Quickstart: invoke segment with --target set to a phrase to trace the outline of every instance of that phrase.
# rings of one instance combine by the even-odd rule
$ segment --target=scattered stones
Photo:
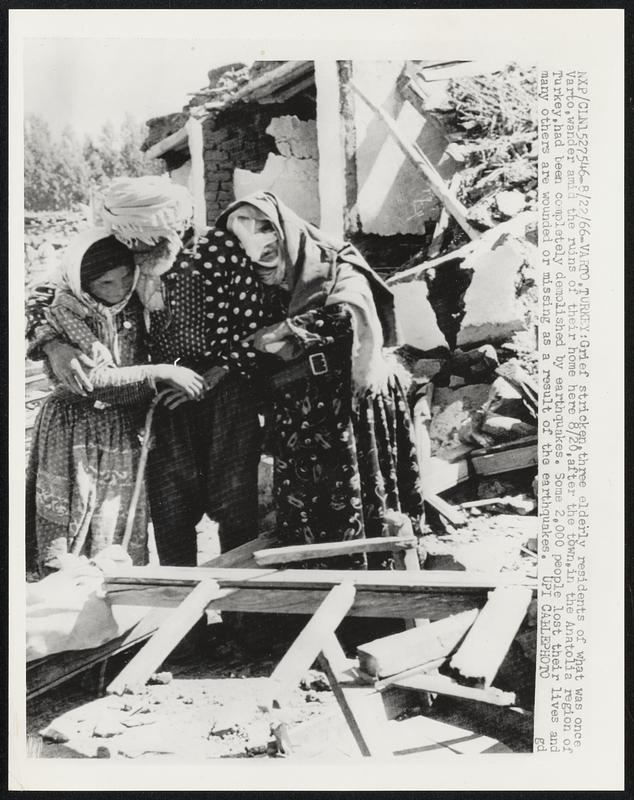
[[[91,735],[96,738],[111,738],[122,733],[119,723],[114,721],[103,721],[95,726]]]
[[[156,673],[151,676],[148,681],[148,685],[166,685],[172,682],[173,677],[172,672],[166,671],[164,672]]]
[[[48,727],[39,732],[39,735],[46,741],[57,743],[64,743],[69,741],[70,739],[76,732],[75,725],[72,728],[63,726],[62,722]]]

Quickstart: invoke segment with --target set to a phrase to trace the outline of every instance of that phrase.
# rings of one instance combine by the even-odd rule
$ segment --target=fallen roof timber
[[[333,587],[344,582],[352,582],[356,589],[355,600],[349,614],[355,616],[399,618],[424,617],[434,621],[459,611],[484,606],[490,590],[503,586],[524,586],[536,591],[536,582],[519,576],[448,571],[423,571],[281,570],[159,567],[141,568],[128,569],[105,579],[110,602],[131,605],[137,604],[170,607],[177,605],[203,580],[210,578],[217,581],[220,588],[232,590],[210,603],[210,607],[220,610],[251,612],[313,614]]]

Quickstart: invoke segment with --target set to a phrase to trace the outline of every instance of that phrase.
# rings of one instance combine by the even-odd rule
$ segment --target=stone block
[[[495,229],[481,239],[462,263],[462,269],[474,270],[472,280],[464,295],[465,314],[457,338],[457,345],[462,348],[486,342],[503,342],[509,339],[514,333],[526,329],[525,310],[518,296],[518,292],[523,280],[522,270],[534,257],[536,249],[525,240],[521,240],[508,233],[497,235]]]
[[[461,426],[478,414],[488,395],[489,388],[488,384],[473,384],[456,389],[444,388],[436,388],[433,398],[432,413],[432,419],[429,431],[431,442],[432,455],[440,455],[442,450],[461,444],[459,434]]]
[[[396,316],[402,334],[403,342],[424,351],[428,351],[438,347],[448,348],[448,344],[438,325],[435,314],[428,297],[428,290],[426,282],[422,279],[404,283],[398,283],[391,286],[394,295]]]

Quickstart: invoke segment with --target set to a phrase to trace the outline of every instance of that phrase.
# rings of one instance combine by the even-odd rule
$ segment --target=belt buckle
[[[319,352],[308,355],[309,364],[312,374],[316,376],[324,374],[329,371],[327,361],[324,352]]]

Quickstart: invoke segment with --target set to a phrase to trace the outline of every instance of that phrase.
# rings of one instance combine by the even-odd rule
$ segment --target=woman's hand
[[[61,385],[73,392],[85,396],[94,389],[87,373],[87,369],[93,368],[95,364],[91,358],[76,348],[61,341],[53,340],[44,345],[43,349],[48,359],[51,370]]]
[[[190,399],[198,399],[204,392],[205,386],[204,379],[196,372],[186,367],[178,366],[165,365],[160,368],[159,372],[158,379],[166,383],[174,389],[182,392]]]
[[[292,335],[292,331],[285,320],[280,323],[262,328],[247,338],[247,340],[251,340],[255,349],[261,352],[268,353],[274,353],[279,349],[276,345]]]

